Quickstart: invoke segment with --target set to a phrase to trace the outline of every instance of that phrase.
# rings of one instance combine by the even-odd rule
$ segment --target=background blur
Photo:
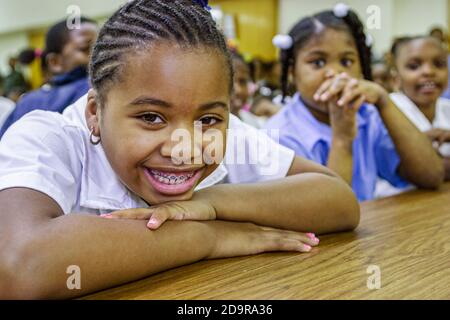
[[[277,52],[270,42],[276,33],[287,33],[292,25],[302,17],[326,9],[330,9],[339,1],[331,0],[215,0],[209,2],[213,7],[213,14],[224,30],[247,59],[260,58],[264,60],[276,59]],[[0,74],[6,74],[8,70],[8,59],[28,47],[43,48],[45,32],[50,24],[67,17],[72,5],[80,8],[81,14],[95,19],[101,23],[126,0],[104,0],[98,1],[86,0],[0,0]],[[347,0],[346,3],[352,7],[366,24],[368,33],[374,38],[374,52],[376,57],[381,57],[385,51],[389,49],[392,39],[398,36],[428,33],[432,27],[441,27],[446,33],[449,28],[450,0]],[[42,84],[42,77],[40,73],[39,62],[35,61],[25,72],[34,89]]]

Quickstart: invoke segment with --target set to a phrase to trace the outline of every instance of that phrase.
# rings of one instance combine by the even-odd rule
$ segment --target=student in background
[[[442,160],[438,157],[427,137],[416,129],[390,99],[387,91],[379,85],[371,81],[371,51],[361,22],[355,13],[345,4],[337,4],[333,11],[323,11],[311,17],[304,18],[296,24],[287,36],[282,37],[278,44],[282,50],[281,55],[283,66],[283,91],[286,93],[288,74],[292,70],[298,92],[289,105],[268,121],[266,129],[280,129],[280,143],[294,150],[297,154],[327,166],[342,176],[347,183],[352,186],[360,201],[373,199],[378,176],[399,187],[406,186],[410,182],[420,187],[434,189],[440,187],[444,176]]]
[[[94,21],[86,18],[80,18],[81,23],[79,27],[72,30],[68,30],[67,23],[65,20],[58,23],[51,27],[46,36],[46,47],[43,55],[46,59],[45,64],[52,77],[51,81],[38,90],[31,92],[20,99],[14,111],[8,118],[1,129],[0,134],[0,139],[10,126],[24,115],[33,110],[44,110],[61,112],[69,105],[77,100],[87,92],[89,88],[87,69],[91,47],[94,43],[97,36],[97,26]]]
[[[233,82],[233,93],[231,97],[230,111],[244,122],[256,128],[262,128],[268,118],[257,116],[250,111],[251,99],[249,87],[249,83],[251,82],[250,69],[242,56],[238,53],[232,51],[232,56],[234,73]]]
[[[390,68],[389,64],[383,61],[378,61],[372,64],[372,73],[373,81],[378,84],[385,88],[388,93],[390,93],[394,91],[394,85],[391,67]]]
[[[11,113],[12,113],[15,107],[15,102],[7,98],[0,96],[0,128],[4,122],[9,115]]]
[[[11,57],[9,60],[10,73],[4,78],[3,83],[4,96],[9,99],[15,102],[19,100],[21,96],[29,90],[29,85],[26,80],[23,74],[19,69],[19,63],[17,57]]]
[[[85,294],[139,279],[154,273],[201,260],[248,255],[271,251],[309,252],[320,242],[314,234],[305,232],[326,233],[354,229],[359,223],[359,205],[350,187],[329,169],[294,155],[293,151],[274,142],[266,135],[243,123],[229,112],[233,80],[233,66],[225,40],[202,1],[137,0],[128,2],[111,17],[102,28],[92,54],[90,72],[93,89],[62,114],[37,110],[21,118],[5,135],[0,145],[0,286],[0,298],[66,298]],[[83,271],[83,284],[80,290],[68,290],[66,268],[74,263]],[[179,151],[181,129],[195,142],[185,140]],[[227,127],[234,132],[242,143],[227,138]],[[209,153],[211,137],[217,147]],[[196,133],[204,136],[201,141],[195,140]],[[246,154],[244,161],[234,159]]]
[[[444,160],[446,168],[446,180],[450,179],[450,100],[440,96],[448,86],[448,72],[447,53],[438,40],[428,36],[417,36],[404,39],[391,48],[394,59],[396,78],[400,92],[391,94],[391,98],[404,113],[416,126],[420,131],[425,132],[432,141],[437,144],[439,154]]]

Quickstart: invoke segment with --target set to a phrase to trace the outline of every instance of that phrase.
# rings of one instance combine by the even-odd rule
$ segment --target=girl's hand
[[[425,132],[425,133],[432,142],[437,142],[439,148],[442,144],[446,143],[449,143],[450,141],[450,130],[440,129],[435,128],[437,129],[432,129],[428,131]]]
[[[317,91],[313,98],[318,102],[325,103],[335,99],[337,100],[337,105],[341,107],[353,109],[357,112],[364,102],[370,103],[380,107],[386,105],[389,98],[387,91],[377,83],[365,80],[353,78],[346,73],[336,74],[330,72],[326,75],[326,79]]]
[[[211,259],[233,257],[257,254],[265,252],[284,251],[311,252],[312,247],[319,245],[319,241],[312,232],[307,234],[290,231],[258,226],[250,223],[240,223],[220,221],[218,220],[208,224],[214,228],[215,240],[214,251],[206,258]]]
[[[167,220],[216,220],[216,212],[213,206],[207,202],[202,200],[190,200],[188,201],[178,201],[170,202],[148,208],[140,208],[117,211],[110,214],[100,215],[104,218],[115,219],[126,219],[145,220],[150,219],[147,225],[149,229],[156,230]]]
[[[366,102],[373,104],[379,104],[384,105],[388,98],[388,93],[380,86],[376,83],[350,77],[347,73],[335,74],[332,70],[326,74],[326,79],[314,96],[315,102],[327,104],[330,116],[330,123],[333,130],[333,136],[339,139],[348,141],[352,140],[356,137],[357,131],[356,115],[362,105]]]

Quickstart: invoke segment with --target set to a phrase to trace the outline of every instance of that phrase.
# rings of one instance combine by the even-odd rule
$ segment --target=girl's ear
[[[59,54],[54,53],[50,53],[45,57],[47,64],[49,72],[50,70],[51,75],[57,75],[63,73],[63,65],[62,61],[63,59],[61,55]]]
[[[90,89],[88,93],[87,103],[85,111],[85,115],[86,121],[89,131],[93,131],[94,135],[96,136],[100,136],[100,125],[99,127],[101,113],[100,106],[98,102],[97,96],[97,92],[93,89]]]
[[[390,70],[393,86],[393,88],[394,92],[399,91],[401,91],[402,82],[398,71],[396,68],[392,68],[391,71]]]

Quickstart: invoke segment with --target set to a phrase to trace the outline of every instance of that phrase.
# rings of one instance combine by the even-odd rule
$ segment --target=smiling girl
[[[200,260],[248,255],[271,251],[308,252],[320,242],[314,234],[355,229],[359,221],[359,206],[350,188],[328,169],[298,157],[290,150],[276,144],[265,135],[243,124],[229,112],[233,76],[232,63],[224,39],[207,10],[196,2],[188,0],[136,0],[127,3],[111,17],[101,30],[91,58],[90,73],[93,90],[62,114],[40,111],[30,113],[10,128],[0,144],[0,291],[0,298],[67,298],[122,284],[171,268]],[[231,138],[223,144],[224,162],[179,162],[173,151],[179,143],[172,138],[175,130],[184,130],[194,135],[198,123],[204,136],[211,130],[226,136],[226,128],[249,132],[239,149]],[[75,265],[81,269],[81,290],[69,290],[66,284],[68,267]],[[231,158],[236,152],[261,159],[259,163],[234,163]],[[204,152],[207,144],[203,141],[188,145],[193,154]],[[251,148],[257,141],[268,147],[257,151]],[[264,168],[273,164],[276,170],[266,176]]]
[[[424,131],[431,140],[437,142],[439,148],[438,152],[444,160],[446,169],[446,180],[450,180],[450,100],[440,97],[447,87],[448,77],[447,52],[439,41],[432,37],[418,36],[403,38],[394,45],[391,51],[394,58],[396,77],[400,92],[391,94],[391,98],[420,131]]]
[[[270,129],[280,129],[280,143],[294,150],[296,154],[325,165],[339,174],[352,187],[360,201],[373,199],[378,177],[382,177],[397,187],[405,187],[410,182],[422,188],[438,188],[443,179],[443,164],[434,151],[426,136],[419,132],[392,102],[387,91],[378,84],[372,81],[370,40],[364,33],[364,28],[357,15],[345,4],[338,4],[333,11],[324,11],[301,20],[292,29],[288,35],[279,37],[273,40],[282,50],[281,54],[283,66],[283,87],[286,94],[289,72],[293,75],[298,92],[291,103],[269,121],[266,127]]]

